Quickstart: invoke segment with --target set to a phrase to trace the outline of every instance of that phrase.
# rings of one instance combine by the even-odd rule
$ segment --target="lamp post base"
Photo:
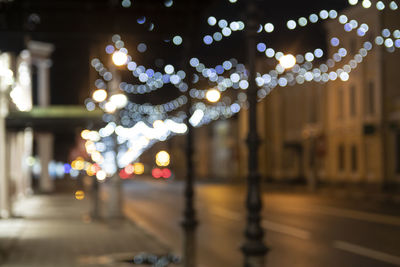
[[[197,222],[193,222],[189,223],[182,223],[182,226],[184,230],[183,243],[183,267],[195,267],[196,265],[196,232]]]

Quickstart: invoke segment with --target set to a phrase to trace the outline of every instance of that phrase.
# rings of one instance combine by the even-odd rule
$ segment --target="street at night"
[[[174,267],[379,267],[400,266],[400,3],[396,0],[312,0],[296,1],[240,0],[0,0],[0,267],[127,267],[131,266]]]
[[[305,266],[310,267],[327,266],[331,267],[342,266],[398,266],[400,262],[398,244],[400,236],[400,221],[398,204],[368,200],[337,197],[330,198],[324,195],[291,192],[281,193],[272,191],[263,193],[264,208],[262,226],[266,229],[267,243],[271,249],[268,254],[268,266]],[[245,185],[201,184],[197,187],[197,208],[200,225],[198,230],[199,266],[241,266],[242,258],[238,251],[243,240],[242,230],[245,222],[244,207]],[[175,251],[180,251],[181,241],[181,230],[179,223],[182,207],[182,183],[176,182],[166,183],[162,181],[132,181],[124,184],[126,198],[125,209],[128,216],[165,243],[172,245]]]

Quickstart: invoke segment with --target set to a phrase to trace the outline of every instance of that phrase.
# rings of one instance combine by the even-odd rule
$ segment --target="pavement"
[[[313,189],[303,184],[272,183],[263,183],[263,192],[278,192],[313,195],[330,198],[331,199],[363,201],[381,202],[395,204],[400,204],[400,192],[398,188],[382,190],[378,185],[365,185],[353,184],[355,185],[347,184],[340,185],[330,184],[326,184],[320,185]]]
[[[89,199],[77,200],[72,193],[64,194],[51,195],[36,195],[18,202],[14,211],[14,217],[9,219],[0,219],[0,265],[7,267],[34,267],[109,266],[148,266],[152,264],[138,264],[146,261],[147,253],[154,255],[165,255],[169,252],[169,248],[134,223],[126,220],[110,223],[103,221],[92,221],[89,215],[90,205]],[[154,261],[154,257],[150,257],[149,261]],[[132,264],[136,258],[137,264]],[[155,266],[168,266],[160,264]]]

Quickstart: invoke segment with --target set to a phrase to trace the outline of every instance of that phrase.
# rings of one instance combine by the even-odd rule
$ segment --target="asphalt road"
[[[270,250],[267,256],[267,267],[341,267],[400,266],[400,211],[399,206],[373,202],[340,200],[306,194],[295,193],[263,192],[264,207],[262,224],[265,230],[266,242]],[[196,208],[199,225],[197,233],[198,259],[199,267],[241,267],[243,259],[239,249],[242,242],[245,223],[245,211],[244,207],[245,187],[237,185],[199,184],[196,189]],[[181,252],[182,233],[179,223],[182,218],[183,202],[183,184],[176,182],[169,183],[159,180],[125,181],[124,188],[126,214],[141,226],[174,249],[177,254]]]

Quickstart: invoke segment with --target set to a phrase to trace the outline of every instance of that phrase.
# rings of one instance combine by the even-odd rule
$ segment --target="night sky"
[[[182,65],[182,47],[176,47],[164,41],[177,34],[183,35],[187,18],[187,1],[175,1],[172,7],[166,8],[162,1],[134,0],[130,8],[122,8],[120,1],[94,0],[76,1],[64,0],[52,1],[48,0],[22,1],[15,0],[11,3],[0,3],[0,50],[5,51],[12,51],[17,52],[24,48],[24,40],[30,39],[50,42],[55,44],[56,49],[52,56],[53,62],[51,77],[52,104],[82,104],[92,89],[89,78],[91,74],[90,61],[96,51],[99,57],[105,57],[106,53],[99,53],[111,39],[112,33],[120,33],[122,37],[132,41],[125,44],[133,52],[138,43],[143,42],[147,44],[148,48],[145,54],[136,53],[137,61],[148,66],[155,66],[155,59],[162,59],[166,62]],[[259,6],[260,25],[270,21],[278,27],[272,35],[261,34],[259,40],[284,49],[291,49],[290,44],[295,43],[298,50],[292,53],[301,52],[301,46],[324,46],[324,40],[320,22],[307,28],[289,32],[285,27],[285,22],[290,18],[295,19],[301,16],[307,16],[322,9],[334,9],[339,10],[348,5],[346,0],[326,1],[258,1]],[[206,34],[212,34],[215,30],[207,24],[207,17],[212,15],[218,19],[235,20],[244,20],[244,0],[240,0],[233,5],[227,0],[219,1],[198,1],[197,5],[199,20],[199,38],[196,42],[198,48],[197,53],[200,57],[206,54],[211,64],[228,59],[231,54],[239,60],[244,57],[241,53],[244,47],[244,33],[236,33],[211,46],[205,46],[200,38]],[[144,25],[137,24],[136,19],[142,16],[146,16],[147,20]],[[155,24],[154,30],[150,32],[148,28],[150,22]],[[309,38],[309,33],[313,34],[314,38]],[[148,100],[142,97],[141,101]]]
[[[53,105],[83,105],[86,98],[89,97],[94,88],[94,80],[98,78],[97,74],[90,65],[91,58],[97,57],[104,61],[109,58],[104,49],[106,45],[111,43],[111,36],[116,33],[120,34],[127,48],[134,57],[135,61],[156,71],[162,70],[164,65],[170,63],[180,69],[184,68],[184,47],[172,45],[171,38],[177,34],[184,37],[188,22],[192,17],[188,11],[188,0],[175,0],[170,8],[165,7],[164,1],[154,0],[133,0],[131,7],[125,8],[121,6],[121,1],[105,0],[37,0],[33,1],[15,0],[10,2],[0,2],[0,49],[17,53],[24,49],[26,40],[35,40],[53,43],[56,49],[52,55],[53,65],[51,69],[51,101]],[[340,10],[348,5],[346,0],[326,1],[258,1],[259,20],[262,25],[271,21],[276,27],[273,34],[259,34],[259,41],[292,53],[302,53],[318,47],[325,48],[325,36],[320,23],[290,32],[286,27],[286,20],[297,19],[302,16],[306,17],[323,9],[333,9]],[[213,33],[220,28],[207,25],[207,18],[211,16],[229,21],[245,20],[245,0],[239,0],[233,4],[226,0],[208,1],[194,1],[198,33],[193,42],[192,54],[207,64],[214,66],[233,57],[244,63],[245,40],[243,32],[234,32],[231,36],[209,46],[205,45],[202,40],[204,35]],[[174,86],[168,84],[156,93],[131,96],[131,100],[138,103],[150,102],[154,104],[159,104],[172,100],[181,94]],[[135,84],[139,82],[129,71],[121,71],[123,80]],[[144,53],[140,53],[135,49],[139,43],[145,43],[148,50]],[[145,24],[138,24],[137,19],[146,16]],[[59,136],[57,140],[68,140],[65,136]],[[152,22],[155,30],[149,31]]]

